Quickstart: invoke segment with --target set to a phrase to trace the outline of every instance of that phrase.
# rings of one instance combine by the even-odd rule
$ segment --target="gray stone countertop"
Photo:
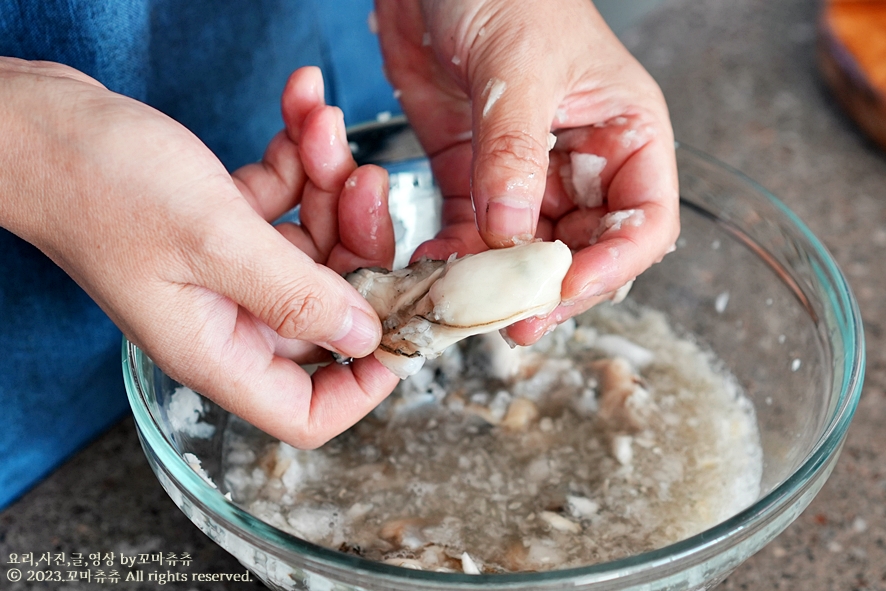
[[[814,50],[817,3],[806,0],[668,0],[622,37],[627,45],[660,83],[667,97],[678,139],[708,153],[742,171],[776,194],[808,224],[834,255],[855,290],[863,315],[868,346],[866,388],[841,458],[831,478],[814,502],[782,535],[740,567],[718,589],[870,590],[886,590],[886,406],[883,344],[886,310],[879,296],[886,287],[886,155],[871,145],[835,106],[816,73]],[[190,553],[191,565],[170,567],[174,573],[244,573],[242,566],[197,530],[166,496],[151,472],[139,446],[131,419],[127,419],[80,453],[0,516],[0,552],[69,550]],[[166,589],[263,589],[256,583],[168,583]],[[1,583],[1,589],[96,589],[98,584]],[[157,589],[157,582],[119,584],[128,590]]]

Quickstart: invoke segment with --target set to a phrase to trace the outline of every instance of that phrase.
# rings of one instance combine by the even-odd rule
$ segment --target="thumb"
[[[208,263],[200,266],[197,279],[206,287],[229,298],[242,306],[284,338],[311,342],[349,357],[364,357],[378,346],[381,335],[380,321],[371,306],[339,275],[325,266],[316,263],[257,215],[244,203],[242,215],[226,215],[214,220],[213,244],[202,252],[212,254]]]
[[[537,37],[525,34],[526,30],[520,27],[511,27],[498,31],[491,31],[480,37],[470,56],[469,85],[472,102],[472,123],[474,157],[472,171],[472,195],[480,234],[490,247],[506,246],[531,240],[535,233],[547,175],[550,129],[564,84],[557,74],[557,65],[538,58],[546,54],[544,47],[535,47]],[[490,39],[483,45],[483,37]]]

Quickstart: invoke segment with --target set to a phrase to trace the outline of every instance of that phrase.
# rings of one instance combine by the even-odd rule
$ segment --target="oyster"
[[[561,284],[572,261],[571,250],[560,241],[544,242],[540,241],[444,261],[424,259],[394,272],[376,268],[365,268],[350,274],[347,279],[371,304],[383,322],[383,336],[375,357],[401,378],[418,373],[426,359],[437,357],[450,345],[469,336],[495,331],[526,318],[547,315],[560,303]]]

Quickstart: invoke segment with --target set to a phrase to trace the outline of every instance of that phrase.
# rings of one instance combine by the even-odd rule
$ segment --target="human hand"
[[[318,360],[318,346],[357,358],[370,354],[379,342],[381,326],[371,307],[336,272],[366,265],[389,265],[393,256],[393,231],[386,210],[386,173],[375,167],[356,169],[347,147],[340,111],[323,105],[322,81],[316,68],[294,73],[282,97],[286,129],[273,139],[261,163],[248,166],[231,175],[198,139],[171,119],[142,104],[110,92],[85,75],[61,65],[0,59],[0,224],[42,249],[87,291],[131,340],[144,349],[167,373],[273,435],[299,447],[315,447],[340,432],[374,408],[394,387],[398,380],[370,355],[347,366],[332,364],[309,376],[295,361]],[[300,202],[302,226],[283,225],[278,232],[269,222]]]
[[[525,345],[538,339],[549,327],[598,303],[661,258],[674,243],[679,231],[677,179],[673,138],[665,102],[656,84],[615,38],[589,0],[565,0],[552,4],[544,0],[375,0],[380,39],[389,79],[399,93],[401,104],[428,155],[444,196],[443,229],[436,239],[420,247],[416,254],[439,258],[510,245],[532,239],[561,239],[577,252],[562,287],[563,304],[547,317],[527,320],[508,328],[511,338]],[[577,178],[580,195],[576,196],[571,153],[592,154],[606,160],[587,159],[591,168]],[[605,215],[616,212],[635,212],[620,224],[611,223],[623,214]],[[557,134],[555,149],[549,153],[549,132]]]

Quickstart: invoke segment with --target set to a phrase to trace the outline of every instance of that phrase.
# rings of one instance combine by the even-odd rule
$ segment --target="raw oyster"
[[[402,378],[419,372],[425,360],[436,357],[451,344],[472,335],[496,331],[525,318],[548,315],[560,302],[561,284],[572,261],[571,250],[560,241],[544,242],[540,241],[445,261],[424,259],[397,271],[372,268],[361,269],[349,275],[348,280],[371,304],[383,322],[383,337],[375,355],[385,366]]]

